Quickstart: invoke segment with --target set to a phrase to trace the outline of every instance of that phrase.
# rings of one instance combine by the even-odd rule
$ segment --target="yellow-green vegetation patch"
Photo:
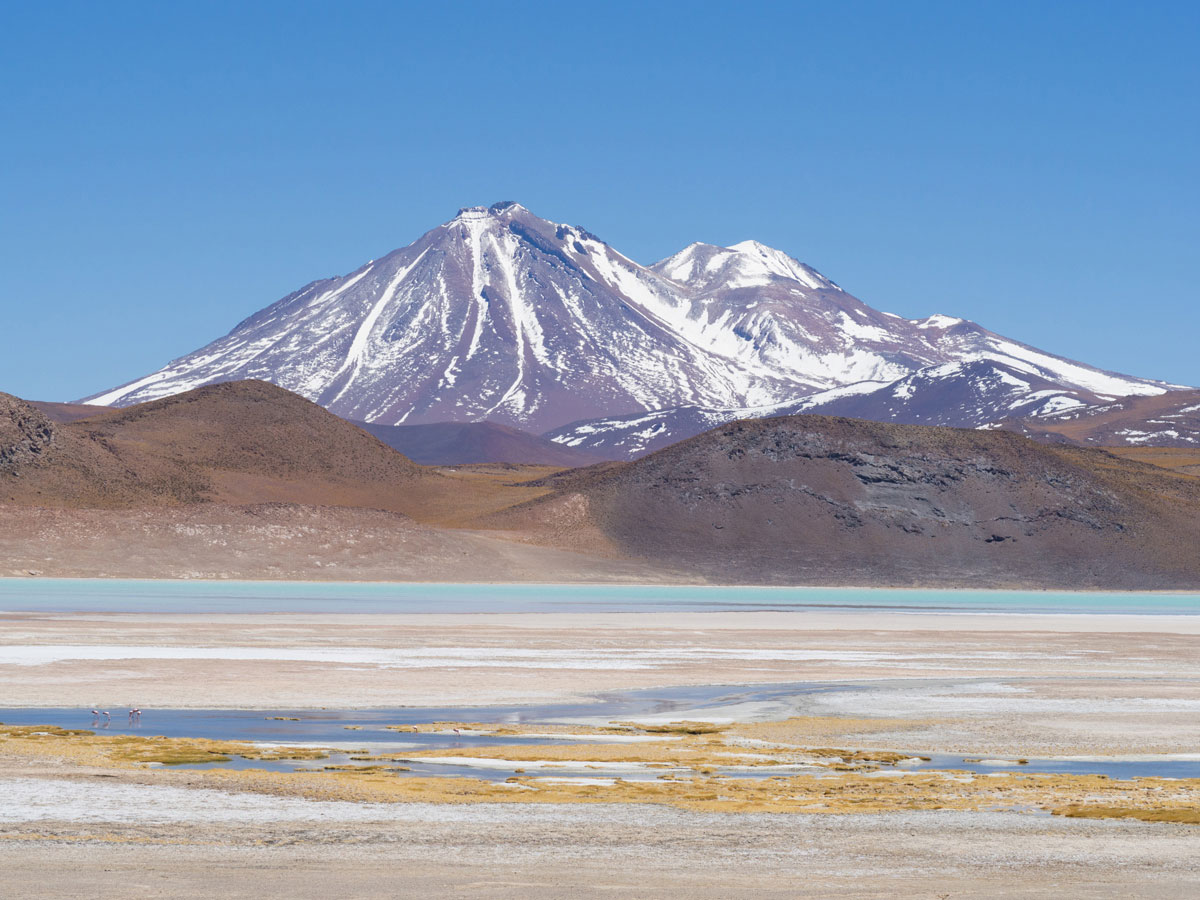
[[[368,802],[505,803],[652,803],[690,809],[729,812],[873,813],[905,810],[1027,808],[1055,809],[1067,802],[1097,802],[1114,807],[1159,810],[1166,804],[1195,806],[1200,793],[1200,781],[1157,779],[1116,782],[1089,776],[1058,775],[1039,777],[1012,773],[974,778],[957,773],[932,772],[911,774],[901,778],[874,778],[857,772],[831,776],[796,775],[765,779],[731,779],[698,775],[649,781],[614,780],[611,784],[584,784],[526,776],[495,783],[472,778],[407,776],[399,777],[385,772],[337,771],[314,773],[281,773],[218,769],[199,774],[205,784],[283,795]]]
[[[53,753],[85,764],[137,764],[184,765],[231,761],[234,756],[262,760],[327,759],[328,751],[318,748],[259,746],[253,744],[186,738],[168,738],[164,736],[102,735],[89,731],[64,729],[47,726],[0,726],[0,736],[6,750],[28,749],[36,756],[38,744],[51,748]]]
[[[217,767],[183,773],[164,768],[139,768],[146,763],[218,762],[232,756],[319,759],[327,754],[316,748],[269,747],[196,739],[113,735],[44,727],[0,727],[0,744],[6,754],[114,769],[120,778],[213,786],[283,796],[363,802],[508,803],[558,803],[619,802],[664,804],[696,810],[825,813],[880,812],[929,809],[1042,809],[1073,817],[1136,818],[1144,821],[1200,824],[1200,779],[1139,778],[1123,782],[1103,776],[1011,772],[980,774],[949,771],[897,771],[896,777],[872,777],[871,770],[907,755],[888,751],[864,751],[772,745],[747,748],[730,742],[745,739],[736,733],[674,733],[636,744],[586,743],[476,747],[407,754],[402,759],[428,759],[447,756],[592,763],[631,762],[655,769],[670,766],[679,770],[665,778],[587,784],[522,775],[498,783],[475,778],[400,775],[387,763],[399,757],[371,757],[359,750],[364,766],[332,765],[323,770],[285,772]],[[816,763],[818,753],[842,760],[818,773],[780,774],[764,779],[731,778],[720,775],[721,766],[763,766]]]
[[[77,736],[88,736],[93,735],[94,731],[79,729],[65,729],[58,726],[0,726],[0,739],[5,737],[33,739],[42,738],[55,738]]]
[[[251,744],[211,741],[200,739],[186,739],[129,737],[131,738],[115,738],[110,750],[111,757],[116,760],[140,763],[159,763],[165,765],[194,764],[229,761],[235,756],[264,761],[289,760],[311,760],[328,758],[327,751],[314,748],[259,747]]]
[[[1200,825],[1200,806],[1186,807],[1140,808],[1100,806],[1073,805],[1052,810],[1055,815],[1074,818],[1130,818],[1148,822],[1187,824]]]
[[[923,761],[929,761],[931,757],[892,751],[881,751],[871,750],[861,751],[827,748],[813,748],[805,751],[813,756],[824,759],[840,758],[844,763],[879,763],[885,765],[894,765],[899,762],[909,759],[919,759]]]
[[[516,762],[538,762],[547,761],[603,764],[614,763],[666,764],[684,767],[727,765],[755,766],[777,764],[782,759],[728,747],[722,743],[712,743],[688,734],[685,738],[632,744],[601,743],[494,745],[421,751],[405,754],[404,759],[435,759],[441,757],[457,757],[510,760]],[[800,761],[794,754],[787,762]],[[716,747],[723,751],[714,754]]]
[[[316,760],[328,758],[329,753],[326,749],[305,747],[281,746],[232,745],[246,748],[242,750],[235,750],[236,754],[246,758],[266,761],[287,760]]]
[[[409,768],[401,766],[384,766],[380,765],[366,766],[358,766],[346,764],[340,765],[327,765],[322,767],[323,771],[355,772],[368,774],[372,773],[387,772],[410,771]]]

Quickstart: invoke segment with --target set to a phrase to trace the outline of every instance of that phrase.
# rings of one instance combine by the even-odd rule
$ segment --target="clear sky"
[[[226,332],[244,317],[313,279],[348,272],[453,216],[458,207],[514,198],[546,218],[582,225],[638,261],[650,263],[695,240],[724,244],[755,237],[812,265],[873,306],[911,317],[948,312],[1053,352],[1132,374],[1200,384],[1200,304],[1195,269],[1200,256],[1200,2],[1084,2],[562,3],[289,3],[1,3],[0,32],[0,390],[36,399],[72,399],[140,376]]]

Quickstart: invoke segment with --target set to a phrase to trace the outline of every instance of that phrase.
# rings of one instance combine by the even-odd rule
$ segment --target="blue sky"
[[[1200,384],[1200,305],[1194,271],[1200,245],[1199,3],[846,2],[769,4],[502,4],[292,3],[3,4],[0,8],[0,390],[37,399],[72,399],[142,375],[224,333],[244,317],[314,278],[348,272],[451,217],[458,207],[515,198],[544,217],[582,225],[641,262],[652,262],[695,240],[724,244],[755,237],[818,268],[873,306],[913,317],[944,311],[1045,349],[1130,374]]]

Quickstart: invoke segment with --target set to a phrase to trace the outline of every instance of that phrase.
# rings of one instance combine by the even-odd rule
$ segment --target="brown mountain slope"
[[[1010,420],[1000,423],[1004,427],[1040,440],[1073,442],[1080,445],[1112,447],[1119,446],[1149,447],[1200,448],[1200,390],[1185,390],[1150,396],[1136,396],[1120,398],[1098,409],[1083,413],[1065,412],[1055,416]]]
[[[221,384],[63,425],[21,400],[0,394],[0,554],[17,572],[232,577],[336,577],[516,580],[623,578],[775,583],[1171,588],[1200,587],[1200,478],[1081,447],[1040,445],[1012,433],[891,425],[813,415],[732,423],[632,463],[609,463],[553,474],[495,466],[453,472],[419,466],[353,425],[295,395],[263,382]],[[491,528],[489,536],[445,526]]]
[[[7,423],[24,422],[44,438],[44,450],[34,457],[28,453],[5,473],[0,497],[9,501],[73,507],[129,507],[149,504],[170,505],[208,501],[244,503],[275,501],[397,509],[416,483],[439,476],[416,465],[366,433],[300,397],[264,382],[239,382],[212,386],[101,416],[57,425],[31,406],[7,397]]]
[[[490,536],[428,527],[399,514],[367,509],[287,504],[236,504],[202,503],[167,508],[85,509],[50,508],[0,503],[0,576],[84,577],[519,582],[619,581],[644,583],[659,580],[688,581],[688,574],[667,572],[638,563],[584,556],[550,548],[522,545]]]
[[[355,423],[385,443],[419,463],[427,465],[455,465],[489,463],[521,464],[572,467],[588,465],[600,461],[599,457],[499,423],[484,421],[459,423],[449,422],[415,425],[390,426],[371,423]]]
[[[549,489],[524,484],[552,470],[503,468],[454,472],[420,466],[357,427],[296,395],[262,381],[225,383],[63,424],[55,423],[30,403],[0,393],[0,501],[21,506],[128,509],[150,506],[163,509],[198,503],[252,504],[273,503],[370,508],[400,513],[431,525],[452,525],[545,494]]]
[[[1126,459],[1130,459],[1194,476],[1200,476],[1200,448],[1144,447],[1109,447],[1105,450],[1114,455]]]
[[[79,403],[68,403],[45,401],[26,401],[32,406],[41,412],[53,422],[63,424],[113,412],[113,408]]]
[[[1027,586],[1094,588],[1175,588],[1200,586],[1200,479],[1117,458],[1098,450],[1037,444],[1015,434],[886,424],[819,416],[798,416],[731,423],[632,463],[608,464],[546,478],[554,494],[490,517],[489,525],[523,531],[560,546],[608,545],[629,556],[692,571],[715,580],[752,583]]]
[[[550,489],[521,483],[555,470],[496,466],[455,473],[419,466],[360,429],[294,394],[260,381],[221,384],[76,422],[56,423],[29,403],[0,393],[0,575],[408,580],[533,581],[688,579],[644,564],[569,553],[441,527],[544,494]]]

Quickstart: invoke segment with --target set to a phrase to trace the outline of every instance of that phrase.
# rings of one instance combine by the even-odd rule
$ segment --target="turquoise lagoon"
[[[1164,593],[765,587],[723,586],[459,584],[175,580],[36,579],[0,579],[0,612],[329,613],[478,613],[776,611],[832,610],[905,612],[1200,615],[1200,593]]]

